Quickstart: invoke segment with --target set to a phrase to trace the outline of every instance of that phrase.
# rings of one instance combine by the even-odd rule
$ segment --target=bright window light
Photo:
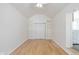
[[[74,18],[74,21],[72,23],[72,29],[75,30],[79,30],[79,10],[78,10],[73,13],[74,17],[73,15]]]
[[[36,7],[40,8],[43,7],[43,4],[38,3],[37,5],[36,3]]]

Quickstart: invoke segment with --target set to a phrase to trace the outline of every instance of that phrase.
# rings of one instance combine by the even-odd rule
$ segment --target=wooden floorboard
[[[67,53],[54,42],[51,40],[41,40],[43,39],[39,40],[32,40],[30,39],[28,40],[19,47],[14,51],[10,54],[13,55],[67,55]]]

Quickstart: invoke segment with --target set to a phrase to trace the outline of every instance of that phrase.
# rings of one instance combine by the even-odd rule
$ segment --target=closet
[[[28,28],[29,35],[29,39],[48,39],[48,30],[51,29],[47,27],[49,27],[47,21],[48,20],[49,20],[46,16],[42,15],[34,15],[36,16],[32,16],[29,20],[29,30]]]

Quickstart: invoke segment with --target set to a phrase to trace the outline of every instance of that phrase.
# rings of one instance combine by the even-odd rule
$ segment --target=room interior
[[[73,18],[75,22],[75,19],[72,17],[75,17],[73,13],[75,12],[73,11],[77,11],[79,10],[79,4],[77,3],[0,3],[0,23],[1,21],[0,30],[0,55],[68,55],[79,54],[79,44],[74,44],[75,41],[79,42],[79,40],[76,40],[76,39],[78,35],[78,31],[76,34],[76,30],[74,33],[72,28],[73,26],[71,25],[77,26],[77,31],[78,29],[78,24],[79,26],[78,21],[79,17],[78,17],[77,18],[77,25],[74,25],[73,22]],[[77,16],[79,15],[79,13],[78,11],[76,16]]]

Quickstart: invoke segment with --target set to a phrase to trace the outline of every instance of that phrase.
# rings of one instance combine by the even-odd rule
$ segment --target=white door
[[[44,23],[34,23],[30,25],[29,32],[29,38],[32,39],[46,39],[46,24]]]

